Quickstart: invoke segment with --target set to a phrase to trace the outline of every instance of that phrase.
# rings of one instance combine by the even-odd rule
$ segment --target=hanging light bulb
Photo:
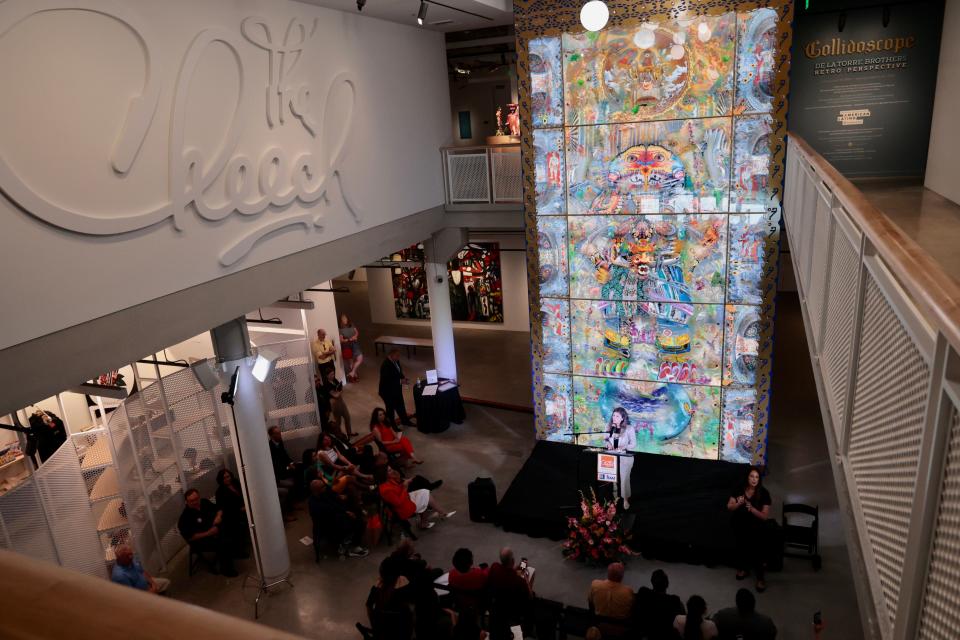
[[[609,10],[605,3],[601,0],[592,0],[583,5],[580,12],[580,20],[585,29],[592,32],[599,31],[605,27],[609,18]]]
[[[711,30],[705,19],[699,23],[697,30],[697,35],[700,41],[705,42],[709,41],[712,35]]]

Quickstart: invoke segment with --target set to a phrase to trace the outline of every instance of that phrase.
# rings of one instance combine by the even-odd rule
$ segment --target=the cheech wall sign
[[[168,128],[168,201],[121,215],[105,216],[71,207],[43,194],[18,173],[6,149],[0,148],[0,191],[32,215],[62,229],[86,235],[111,236],[141,230],[160,224],[170,224],[183,233],[198,225],[219,223],[233,215],[256,219],[230,238],[229,224],[224,225],[225,246],[217,248],[220,264],[230,267],[247,255],[259,240],[288,227],[301,227],[305,232],[323,233],[324,210],[335,194],[358,226],[361,219],[344,183],[343,168],[357,96],[356,82],[348,71],[337,73],[326,87],[317,87],[295,72],[317,27],[317,20],[308,23],[296,18],[278,24],[254,15],[241,20],[235,28],[211,27],[198,31],[179,60],[157,59],[147,24],[120,2],[12,0],[0,3],[0,41],[37,14],[80,10],[103,20],[116,21],[133,34],[142,49],[145,63],[142,88],[132,97],[108,157],[90,158],[90,162],[108,162],[117,181],[136,171],[147,135],[156,127]],[[213,149],[198,148],[185,139],[191,86],[198,68],[214,45],[226,47],[232,58],[239,83],[232,110],[222,115],[226,124],[224,139]],[[243,128],[251,125],[241,117],[242,102],[259,93],[263,98],[263,116],[270,132],[295,126],[310,146],[293,153],[276,141],[251,150],[239,149]],[[179,64],[173,86],[162,86],[161,64]],[[343,121],[328,122],[334,100],[345,106]],[[160,122],[161,100],[170,100],[169,121]],[[262,85],[263,91],[244,91]],[[289,207],[295,203],[318,206]]]

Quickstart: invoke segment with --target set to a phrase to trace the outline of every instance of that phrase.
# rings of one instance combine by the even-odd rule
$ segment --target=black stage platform
[[[647,454],[636,454],[633,469],[630,517],[634,521],[632,547],[646,556],[669,561],[682,561],[709,564],[728,564],[732,558],[733,538],[726,502],[732,490],[746,475],[748,466],[723,462]],[[612,484],[596,482],[596,453],[574,445],[542,441],[537,443],[532,453],[505,493],[499,505],[499,523],[505,530],[558,540],[567,535],[566,517],[579,514],[579,489],[588,490],[592,486],[600,497],[612,497]]]

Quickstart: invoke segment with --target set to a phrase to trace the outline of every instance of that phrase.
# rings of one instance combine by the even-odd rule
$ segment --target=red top
[[[379,490],[382,499],[389,504],[399,518],[404,519],[411,518],[416,512],[416,506],[412,501],[407,490],[402,484],[392,480],[388,480],[380,485]]]
[[[399,440],[396,433],[388,424],[379,423],[374,425],[374,427],[379,434],[382,441],[386,443],[395,443]]]
[[[478,591],[486,588],[488,571],[477,567],[472,567],[468,572],[462,573],[453,567],[449,573],[449,586],[462,590]]]

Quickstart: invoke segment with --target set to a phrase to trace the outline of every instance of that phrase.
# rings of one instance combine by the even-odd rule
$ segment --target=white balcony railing
[[[788,151],[784,216],[825,427],[846,528],[866,637],[890,640],[957,638],[960,628],[960,456],[960,286],[941,267],[800,138],[791,135]]]
[[[516,144],[461,147],[446,147],[441,150],[445,182],[446,200],[447,205],[518,204],[522,202],[522,179],[520,145]]]

